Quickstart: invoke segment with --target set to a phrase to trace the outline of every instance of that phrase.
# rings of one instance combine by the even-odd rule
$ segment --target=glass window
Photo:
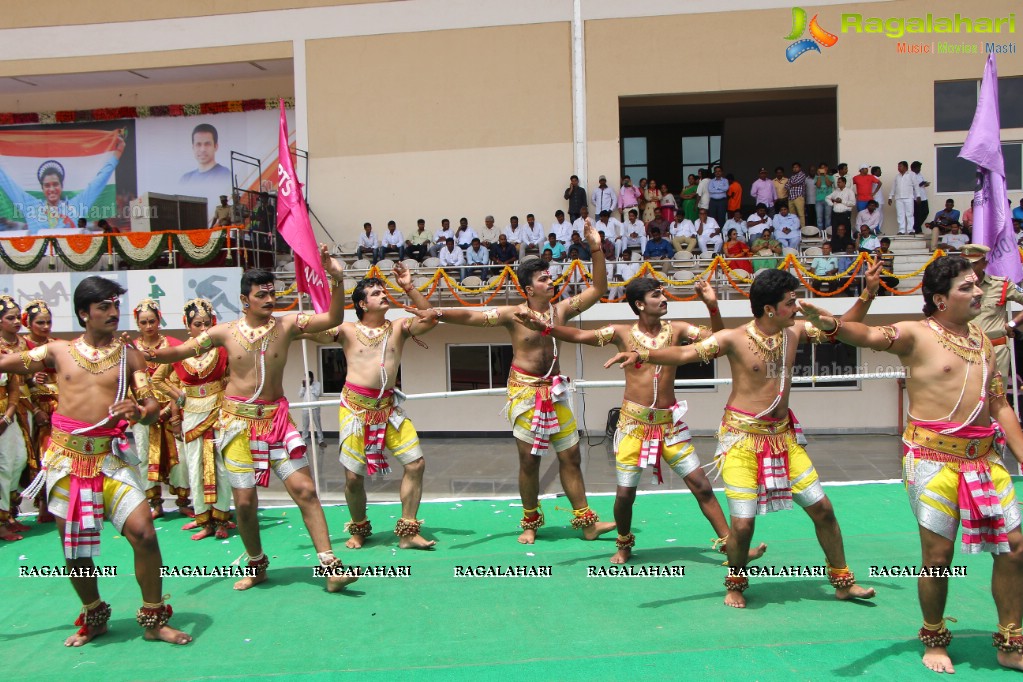
[[[1023,77],[1005,77],[999,79],[999,96],[1000,122],[1002,128],[1023,128]]]
[[[684,163],[693,164],[701,164],[705,165],[711,161],[707,136],[701,136],[697,137],[683,137],[682,142],[682,157]]]
[[[963,145],[952,145],[936,147],[937,189],[938,193],[969,192],[974,190],[976,185],[976,164],[958,157]],[[1014,192],[1023,189],[1023,142],[1002,143],[1002,149],[1007,189]]]
[[[512,348],[510,344],[448,345],[448,391],[455,391],[498,388],[506,386],[512,358]]]
[[[623,164],[627,166],[645,165],[647,162],[647,137],[627,137],[622,140],[623,156]]]
[[[717,360],[713,360],[708,364],[698,363],[676,366],[675,380],[691,380],[712,379],[716,378],[716,372]],[[679,389],[682,393],[695,390],[716,390],[716,385],[712,383],[707,384],[698,384],[688,385]]]
[[[858,362],[859,352],[857,348],[843,344],[822,344],[816,345],[807,343],[799,345],[792,373],[794,378],[803,377],[816,377],[854,374],[858,372]],[[792,384],[794,390],[827,387],[855,387],[859,384],[855,379],[845,381],[835,381]]]
[[[974,115],[977,103],[979,81],[969,80],[970,81],[934,82],[934,131],[964,131],[969,129]]]
[[[346,380],[347,370],[347,364],[343,349],[339,346],[320,346],[319,351],[321,386],[323,395],[340,395]],[[400,365],[395,380],[395,387],[401,390],[402,382]]]
[[[633,185],[638,187],[640,180],[647,177],[648,170],[646,165],[636,165],[634,166],[623,166],[623,178],[626,174],[632,179]]]

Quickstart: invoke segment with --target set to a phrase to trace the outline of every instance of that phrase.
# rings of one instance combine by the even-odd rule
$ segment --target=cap
[[[222,199],[226,199],[228,198],[227,195],[220,195],[219,198]]]
[[[859,165],[859,169],[868,169],[869,171],[869,167],[870,167],[868,163],[862,163]]]
[[[598,181],[606,181],[606,176],[602,175],[600,177],[599,175]]]
[[[987,258],[987,255],[990,250],[990,247],[978,244],[965,244],[960,251],[960,255],[970,261],[975,262]]]

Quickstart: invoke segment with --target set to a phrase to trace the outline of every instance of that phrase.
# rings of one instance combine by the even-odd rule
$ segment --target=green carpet
[[[79,607],[66,578],[18,578],[18,567],[61,563],[60,545],[53,530],[32,530],[24,541],[0,545],[1,632],[5,678],[36,680],[203,680],[269,677],[327,681],[348,672],[365,680],[426,679],[673,679],[693,675],[707,679],[812,680],[867,676],[873,679],[920,679],[924,674],[915,632],[921,626],[914,579],[868,578],[869,565],[919,564],[917,532],[901,485],[829,486],[851,563],[861,583],[879,590],[875,602],[839,603],[825,580],[809,578],[753,578],[744,612],[723,607],[721,556],[706,549],[712,532],[689,494],[642,495],[637,499],[634,528],[637,538],[635,565],[685,565],[683,578],[587,578],[587,566],[606,566],[614,538],[582,543],[551,499],[544,504],[548,523],[535,547],[515,543],[520,506],[507,500],[424,503],[425,534],[440,541],[434,552],[399,552],[391,530],[399,509],[395,504],[370,507],[377,534],[358,552],[343,549],[344,506],[326,509],[339,554],[347,564],[411,566],[411,578],[365,578],[341,594],[328,594],[309,568],[316,560],[296,508],[266,509],[261,514],[264,545],[272,560],[270,581],[246,593],[233,592],[230,579],[166,578],[164,586],[176,611],[172,623],[196,637],[187,648],[143,641],[133,615],[140,602],[127,542],[105,526],[100,565],[118,566],[118,576],[101,580],[102,595],[114,607],[109,634],[78,650],[62,647]],[[991,679],[1012,674],[997,667],[990,636],[997,620],[989,592],[990,556],[959,556],[954,563],[966,566],[969,576],[952,580],[948,613],[958,618],[952,652],[959,679]],[[759,518],[756,538],[770,544],[764,565],[823,564],[808,518],[799,510]],[[176,514],[157,522],[165,565],[228,565],[243,553],[240,539],[191,541]],[[454,568],[462,566],[551,565],[551,578],[455,578]],[[610,520],[612,498],[593,497],[591,506]]]

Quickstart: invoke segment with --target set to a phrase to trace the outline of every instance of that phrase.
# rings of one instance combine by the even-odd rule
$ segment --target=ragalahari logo
[[[807,14],[805,10],[795,6],[792,10],[792,31],[783,39],[795,41],[786,48],[785,54],[788,61],[793,62],[802,55],[811,51],[821,53],[819,45],[825,47],[833,47],[838,41],[838,36],[828,32],[818,25],[818,15],[815,14],[807,26]],[[811,38],[800,38],[808,30]]]

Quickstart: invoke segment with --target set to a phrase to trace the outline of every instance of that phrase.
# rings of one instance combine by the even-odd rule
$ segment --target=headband
[[[184,312],[182,320],[186,326],[190,324],[189,314],[192,310],[191,318],[193,319],[197,314],[202,313],[210,317],[212,326],[217,324],[217,317],[211,302],[203,298],[193,298],[186,302],[183,308]]]
[[[163,320],[158,300],[150,298],[143,298],[136,306],[133,311],[134,318],[137,325],[142,312],[149,311],[153,312],[157,317],[159,326],[163,326]]]
[[[40,299],[34,299],[27,304],[24,308],[21,317],[22,326],[28,327],[31,321],[42,312],[46,312],[52,314],[46,302]]]

